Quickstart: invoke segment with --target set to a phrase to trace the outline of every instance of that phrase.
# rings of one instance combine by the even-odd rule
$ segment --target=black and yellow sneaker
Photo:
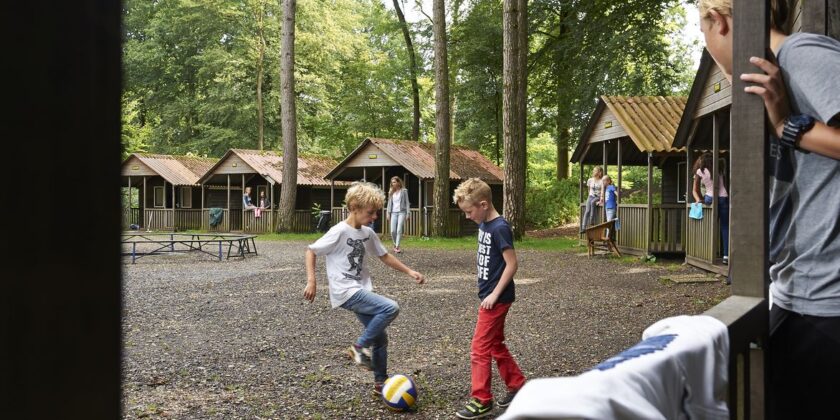
[[[497,401],[497,403],[498,407],[505,408],[509,406],[516,395],[518,391],[519,390],[514,390],[516,391],[508,391],[508,392],[505,397]]]
[[[483,405],[478,399],[473,398],[468,402],[464,408],[456,412],[456,417],[463,419],[475,419],[484,417],[490,415],[493,407],[493,402],[490,401]]]

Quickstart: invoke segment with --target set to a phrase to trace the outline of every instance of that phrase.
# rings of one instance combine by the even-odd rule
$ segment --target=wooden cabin
[[[278,206],[282,185],[282,157],[278,152],[240,149],[230,149],[200,180],[201,188],[202,228],[211,231],[240,231],[250,233],[274,232],[278,222]],[[347,189],[347,183],[332,185],[323,177],[337,164],[334,160],[325,157],[307,156],[298,156],[297,188],[293,232],[313,232],[315,219],[312,208],[317,206],[326,210],[330,207],[331,188]],[[265,208],[260,211],[260,218],[254,211],[243,209],[243,194],[246,187],[251,187],[251,201],[256,206],[260,205],[260,194],[264,192],[266,199]],[[210,226],[210,212],[214,208],[223,213],[221,224],[216,226]]]
[[[435,144],[412,141],[375,138],[367,138],[325,177],[331,182],[367,180],[381,186],[387,194],[391,177],[400,176],[410,195],[410,216],[406,222],[404,234],[412,236],[417,235],[428,236],[433,206],[433,193],[435,173]],[[452,145],[450,153],[450,191],[454,191],[460,182],[469,178],[477,177],[488,183],[493,193],[493,201],[496,208],[501,210],[504,171],[479,152],[459,145]],[[477,232],[477,227],[473,222],[466,219],[456,205],[449,200],[449,216],[446,235],[450,237],[468,235]],[[344,219],[345,210],[339,205],[343,199],[343,195],[333,194],[331,207],[333,212],[332,221]],[[376,231],[387,235],[389,228],[380,216],[375,225]]]
[[[729,115],[732,93],[731,85],[707,51],[704,49],[698,70],[693,83],[687,103],[674,140],[674,146],[685,150],[686,165],[684,175],[688,191],[687,207],[693,200],[691,193],[694,177],[692,167],[695,159],[705,152],[711,152],[715,163],[713,170],[713,186],[718,184],[717,178],[722,175],[727,191],[729,191],[729,164],[730,132]],[[713,204],[703,206],[703,217],[700,221],[692,219],[686,224],[685,239],[685,248],[686,262],[703,269],[725,275],[728,271],[728,267],[722,263],[720,228],[717,191],[712,191]]]
[[[123,162],[121,172],[124,188],[124,200],[122,222],[124,230],[133,224],[147,230],[184,230],[201,228],[201,204],[199,178],[215,163],[215,159],[192,156],[181,156],[138,153],[134,153]]]
[[[585,205],[585,182],[591,175],[592,168],[596,165],[602,165],[606,174],[610,165],[617,165],[618,175],[614,182],[618,190],[622,191],[622,171],[625,166],[646,166],[648,170],[648,183],[646,204],[622,204],[620,194],[617,214],[621,227],[617,234],[617,243],[621,252],[638,255],[647,255],[651,253],[684,253],[683,233],[685,228],[686,216],[684,201],[686,192],[681,170],[685,157],[684,151],[673,146],[673,139],[686,104],[686,97],[647,96],[643,97],[601,96],[573,154],[571,161],[580,163],[580,197],[582,218]],[[662,169],[661,203],[653,203],[652,179],[654,167]],[[604,216],[602,207],[594,222],[601,222]]]

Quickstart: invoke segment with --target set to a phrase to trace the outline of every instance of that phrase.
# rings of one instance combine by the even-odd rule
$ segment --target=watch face
[[[812,116],[805,114],[794,115],[789,117],[790,123],[798,127],[808,127],[813,124],[815,120]]]

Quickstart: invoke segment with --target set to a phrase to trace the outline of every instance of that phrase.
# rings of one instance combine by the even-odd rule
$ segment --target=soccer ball
[[[405,375],[399,374],[395,374],[388,378],[385,382],[382,389],[382,396],[385,403],[391,410],[400,411],[411,410],[416,403],[418,397],[417,388],[412,379]]]

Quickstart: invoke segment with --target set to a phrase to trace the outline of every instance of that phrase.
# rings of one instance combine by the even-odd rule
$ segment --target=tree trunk
[[[494,97],[495,113],[495,162],[497,166],[501,164],[501,157],[502,129],[502,94],[497,91]]]
[[[526,180],[526,130],[525,117],[527,86],[527,0],[504,0],[503,37],[503,128],[505,165],[504,166],[504,215],[512,227],[515,238],[521,238],[524,232],[524,203]]]
[[[264,34],[264,2],[260,1],[259,7],[257,11],[257,16],[259,44],[257,68],[257,83],[256,87],[258,122],[258,150],[264,150],[264,108],[262,91],[264,76],[264,60],[266,44]]]
[[[449,194],[450,150],[450,130],[449,77],[448,72],[445,6],[444,0],[434,0],[433,7],[433,16],[435,82],[436,124],[435,128],[436,140],[436,166],[433,196],[432,236],[445,236],[448,212]]]
[[[826,1],[827,27],[827,35],[837,40],[840,40],[840,3],[833,1]]]
[[[556,176],[557,181],[569,178],[569,136],[570,138],[569,128],[565,123],[566,119],[562,112],[562,108],[559,103],[558,104],[556,122],[557,137]],[[558,102],[561,96],[558,91]]]
[[[420,121],[421,115],[420,111],[419,88],[417,80],[416,61],[414,49],[407,22],[399,4],[399,0],[393,0],[394,5],[402,30],[407,49],[409,59],[410,73],[413,101],[413,121],[411,139],[415,141],[419,141],[420,131]]]
[[[279,215],[278,232],[291,232],[296,198],[297,174],[297,154],[296,119],[294,67],[295,21],[296,0],[283,0],[283,16],[281,34],[282,39],[281,62],[281,114],[283,145],[283,172],[279,208]]]

